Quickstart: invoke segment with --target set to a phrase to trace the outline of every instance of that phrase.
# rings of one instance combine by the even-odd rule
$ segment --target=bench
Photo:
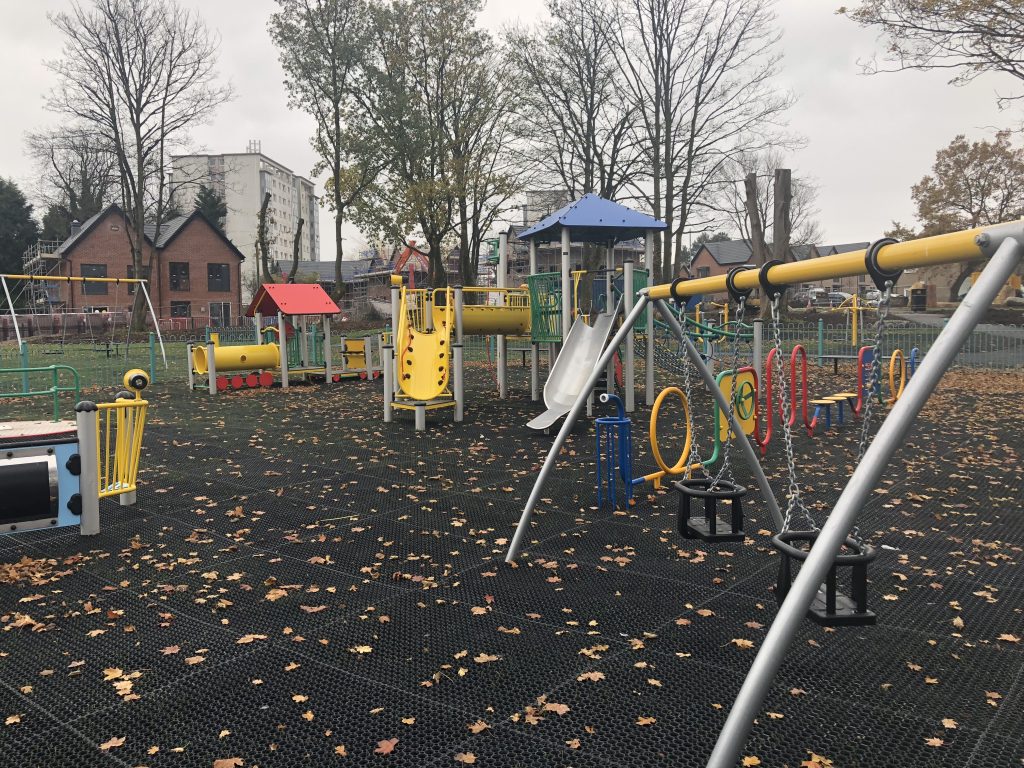
[[[852,412],[855,411],[856,393],[842,392],[810,401],[809,403],[815,407],[814,414],[811,422],[812,426],[817,424],[820,415],[824,410],[825,420],[825,428],[830,429],[832,425],[831,408],[834,404],[837,408],[838,424],[844,424],[844,404],[849,404]]]

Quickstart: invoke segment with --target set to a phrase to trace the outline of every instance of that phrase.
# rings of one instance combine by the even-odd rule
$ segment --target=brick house
[[[173,219],[162,225],[158,240],[155,225],[146,225],[146,237],[143,247],[143,261],[149,265],[141,276],[148,279],[148,290],[156,313],[162,325],[188,327],[195,325],[229,326],[237,322],[242,314],[240,268],[245,256],[199,210]],[[52,273],[66,276],[134,278],[127,220],[118,206],[112,205],[81,224],[55,251],[59,259]],[[63,312],[128,311],[134,300],[134,284],[125,285],[75,282],[59,284],[59,292],[51,299]]]

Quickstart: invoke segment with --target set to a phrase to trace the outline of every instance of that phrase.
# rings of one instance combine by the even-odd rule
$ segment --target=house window
[[[107,266],[104,264],[82,264],[80,268],[81,277],[100,278],[107,278]],[[82,282],[82,291],[83,295],[107,295],[108,291],[108,283]]]
[[[230,292],[230,272],[228,264],[212,263],[208,265],[208,290],[211,292]]]
[[[211,302],[209,306],[210,314],[210,325],[213,327],[230,327],[231,323],[231,304],[228,302]]]
[[[705,278],[710,276],[710,267],[699,267],[697,270],[697,278]]]
[[[171,317],[178,318],[187,318],[191,317],[191,301],[171,301],[170,305],[171,313]]]
[[[141,279],[149,281],[151,272],[150,267],[144,266],[141,270]],[[129,264],[127,267],[126,277],[130,279],[135,279],[135,270],[133,264]],[[129,283],[127,288],[129,296],[135,294],[136,285],[135,283]]]
[[[169,262],[169,278],[170,290],[175,291],[186,291],[190,290],[189,277],[189,264],[181,262]]]

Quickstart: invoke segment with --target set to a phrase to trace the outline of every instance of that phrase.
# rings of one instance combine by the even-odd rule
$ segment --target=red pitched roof
[[[286,315],[331,315],[340,313],[340,309],[319,284],[262,284],[245,314],[251,318],[257,312],[266,317],[271,317],[280,312]]]

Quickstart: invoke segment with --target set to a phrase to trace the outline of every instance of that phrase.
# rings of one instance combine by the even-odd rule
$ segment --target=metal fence
[[[976,368],[1012,368],[1024,366],[1024,326],[986,324],[977,327],[968,339],[955,361],[957,365]],[[875,328],[870,324],[860,332],[855,344],[850,328],[845,326],[807,323],[784,323],[781,328],[782,342],[788,348],[800,343],[806,348],[809,356],[821,362],[835,356],[855,357],[860,347],[873,345]],[[941,332],[941,327],[922,326],[903,322],[889,323],[882,338],[882,349],[886,354],[893,349],[901,349],[906,353],[916,347],[923,355],[927,353]]]

